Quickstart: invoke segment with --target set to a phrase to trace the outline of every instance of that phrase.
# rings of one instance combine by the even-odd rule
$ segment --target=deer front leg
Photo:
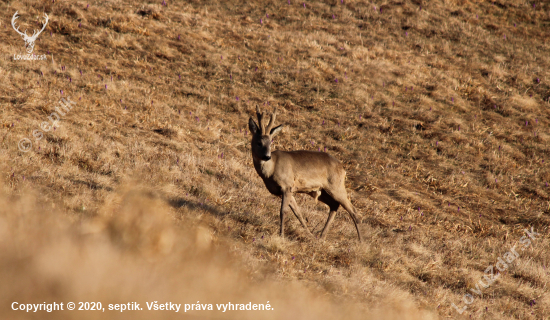
[[[313,237],[313,235],[306,224],[302,215],[299,209],[295,199],[293,195],[290,195],[290,199],[289,204],[291,209],[295,215],[298,219],[301,224],[305,229],[309,236]]]
[[[281,238],[284,238],[284,217],[285,219],[284,212],[285,208],[289,205],[289,203],[291,196],[292,196],[290,192],[286,191],[284,191],[282,196],[282,200],[280,212],[280,234]]]

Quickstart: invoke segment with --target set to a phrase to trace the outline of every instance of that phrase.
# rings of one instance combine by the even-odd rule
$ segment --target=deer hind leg
[[[331,225],[334,219],[336,213],[340,205],[329,193],[322,189],[319,199],[322,202],[328,205],[330,209],[328,218],[323,229],[322,229],[320,237],[322,241],[326,236]]]
[[[334,196],[335,200],[339,202],[349,214],[355,226],[358,236],[358,238],[360,242],[362,241],[362,237],[358,226],[358,220],[355,209],[347,198],[347,195],[343,195],[338,196]]]
[[[306,224],[306,223],[304,220],[303,216],[302,216],[295,199],[293,195],[290,195],[289,204],[291,209],[297,218],[310,236],[314,236],[313,235]]]
[[[325,225],[321,233],[321,237],[320,235],[321,240],[324,240],[326,237],[326,235],[333,221],[338,208],[338,206],[336,206],[330,208],[329,216]]]

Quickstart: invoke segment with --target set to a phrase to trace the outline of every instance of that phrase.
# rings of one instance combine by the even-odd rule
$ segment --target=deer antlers
[[[16,12],[12,18],[12,22],[11,20],[12,26],[16,32],[20,34],[20,35],[24,37],[24,36],[28,36],[26,35],[26,31],[25,29],[25,33],[21,33],[19,30],[19,28],[15,26],[15,20],[19,17],[17,16],[18,12],[17,10]]]
[[[259,106],[257,104],[256,107],[256,112],[260,128],[261,128],[261,134],[264,135],[268,135],[273,127],[275,123],[276,116],[276,112],[274,111],[271,115],[269,122],[266,127],[266,125],[264,121],[263,121],[265,116],[265,112],[260,112]]]
[[[34,47],[34,42],[38,36],[39,35],[41,34],[46,27],[49,19],[48,15],[44,13],[45,18],[46,20],[41,30],[37,32],[35,29],[32,36],[28,36],[26,32],[27,30],[23,33],[19,31],[19,29],[15,24],[15,20],[19,17],[17,16],[18,12],[17,10],[16,12],[12,18],[12,26],[16,32],[20,34],[23,38],[26,43],[27,49],[28,52],[31,53]]]

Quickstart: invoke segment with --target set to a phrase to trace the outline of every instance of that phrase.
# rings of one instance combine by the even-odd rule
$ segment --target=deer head
[[[35,42],[37,38],[45,28],[48,22],[48,15],[44,13],[44,14],[46,20],[41,30],[37,32],[35,29],[32,35],[33,36],[28,36],[26,32],[26,29],[24,33],[20,32],[18,27],[15,26],[15,21],[18,17],[17,14],[17,10],[12,19],[12,26],[16,32],[20,34],[25,42],[26,51],[30,54],[31,53],[32,53],[34,48]]]
[[[258,106],[256,106],[256,112],[258,120],[259,126],[256,123],[252,118],[253,117],[249,118],[249,128],[252,134],[252,151],[253,157],[263,161],[269,161],[271,158],[271,142],[273,137],[282,130],[283,125],[281,125],[274,127],[276,117],[276,113],[274,111],[271,115],[269,123],[266,126],[265,119],[265,112],[261,113]]]

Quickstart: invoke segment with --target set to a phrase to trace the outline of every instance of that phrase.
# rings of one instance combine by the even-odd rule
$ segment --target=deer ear
[[[272,137],[279,133],[282,130],[283,126],[284,125],[280,125],[274,128],[270,131],[270,136],[272,136]]]
[[[249,131],[250,130],[252,134],[256,134],[256,133],[259,129],[257,125],[253,119],[251,118],[249,118],[249,124],[248,122],[249,127]]]

